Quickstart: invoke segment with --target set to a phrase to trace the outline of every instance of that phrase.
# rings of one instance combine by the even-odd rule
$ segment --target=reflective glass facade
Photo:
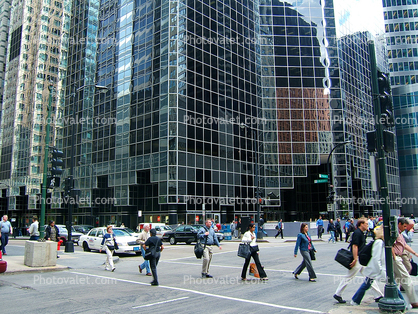
[[[98,16],[96,66],[96,84],[109,87],[109,92],[95,95],[92,105],[93,117],[100,117],[91,127],[91,133],[78,126],[76,134],[77,183],[84,195],[100,196],[105,192],[116,199],[116,205],[96,207],[92,215],[101,218],[100,223],[123,223],[133,226],[138,220],[138,210],[142,212],[144,220],[178,222],[200,220],[204,202],[206,213],[223,215],[222,221],[230,221],[236,217],[255,215],[256,189],[258,185],[263,212],[276,218],[279,211],[288,219],[312,219],[325,209],[326,186],[313,184],[313,177],[326,170],[326,159],[333,146],[351,138],[352,144],[337,149],[331,157],[336,193],[348,201],[343,204],[339,203],[337,209],[358,215],[376,210],[375,206],[359,206],[348,203],[353,198],[371,198],[376,196],[371,187],[365,133],[373,126],[353,121],[360,116],[366,120],[372,116],[369,61],[366,43],[372,37],[368,32],[346,33],[337,31],[333,1],[211,1],[139,1],[100,2]],[[391,198],[399,192],[395,162],[389,162]],[[77,114],[83,114],[87,97],[78,95]],[[77,67],[72,67],[73,82],[77,82]],[[87,209],[80,208],[79,219]],[[79,87],[87,83],[73,83]]]
[[[416,78],[418,73],[418,51],[417,47],[418,35],[418,9],[416,0],[401,0],[397,1],[389,0],[383,0],[387,52],[395,113],[399,163],[401,181],[402,197],[406,199],[411,198],[415,199],[418,192],[418,137],[417,133],[418,121],[417,109],[418,103],[418,83]],[[418,212],[418,205],[413,202],[409,202],[401,207],[405,215]]]

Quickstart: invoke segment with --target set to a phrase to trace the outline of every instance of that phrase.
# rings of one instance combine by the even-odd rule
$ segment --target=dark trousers
[[[342,231],[338,229],[337,228],[335,237],[337,242],[338,242],[338,239],[339,237],[341,242],[342,240]]]
[[[319,225],[318,224],[317,232],[318,238],[322,238],[322,234],[324,231],[324,230],[323,226]]]
[[[157,267],[160,256],[160,254],[158,251],[157,254],[156,258],[152,258],[149,260],[150,264],[151,271],[153,276],[153,283],[154,283],[158,284]]]
[[[345,242],[348,242],[348,240],[350,236],[350,232],[346,232],[346,237]]]
[[[275,236],[276,239],[279,234],[280,234],[282,239],[283,239],[283,229],[280,228]]]
[[[1,245],[2,253],[5,254],[6,254],[6,252],[5,247],[7,246],[9,237],[9,233],[1,233]]]
[[[246,274],[251,258],[252,256],[253,258],[255,263],[259,274],[261,279],[262,278],[268,277],[267,276],[260,262],[258,252],[252,250],[250,256],[245,259],[245,263],[244,263],[241,275],[242,278],[246,278]]]

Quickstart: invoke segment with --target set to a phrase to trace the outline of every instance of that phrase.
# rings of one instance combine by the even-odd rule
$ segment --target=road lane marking
[[[190,298],[188,297],[183,297],[179,298],[170,300],[163,301],[150,304],[143,305],[139,306],[132,307],[132,309],[136,309],[146,307],[157,305],[164,304],[172,302],[182,300]]]
[[[292,307],[275,304],[264,302],[252,300],[231,297],[209,293],[182,288],[176,287],[166,286],[160,285],[155,288],[159,288],[179,291],[216,298],[234,301],[245,303],[260,305],[276,308],[302,312],[309,313],[317,313],[324,314],[325,312],[301,308]],[[76,272],[69,272],[75,274],[101,278],[123,282],[147,286],[151,286],[148,284],[131,280],[121,279],[111,277],[96,275],[86,273]]]

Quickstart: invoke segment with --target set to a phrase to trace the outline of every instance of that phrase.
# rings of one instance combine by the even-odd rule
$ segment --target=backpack
[[[375,241],[372,241],[366,245],[359,251],[358,258],[359,261],[362,266],[367,266],[372,256],[372,249],[374,242]]]

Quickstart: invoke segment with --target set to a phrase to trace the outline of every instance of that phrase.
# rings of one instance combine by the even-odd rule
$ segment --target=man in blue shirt
[[[319,218],[316,222],[317,230],[318,239],[322,238],[322,234],[324,229],[323,224],[322,216],[319,216]]]
[[[213,276],[209,274],[209,268],[213,253],[212,245],[215,245],[222,249],[219,242],[217,237],[213,228],[211,228],[212,223],[210,219],[207,219],[204,227],[200,228],[198,234],[198,238],[202,244],[206,243],[203,255],[202,274],[202,278],[212,278]]]
[[[10,223],[8,220],[8,216],[4,214],[3,219],[0,223],[1,235],[1,241],[2,253],[3,255],[7,255],[5,248],[8,243],[9,235],[12,234],[12,228]]]

